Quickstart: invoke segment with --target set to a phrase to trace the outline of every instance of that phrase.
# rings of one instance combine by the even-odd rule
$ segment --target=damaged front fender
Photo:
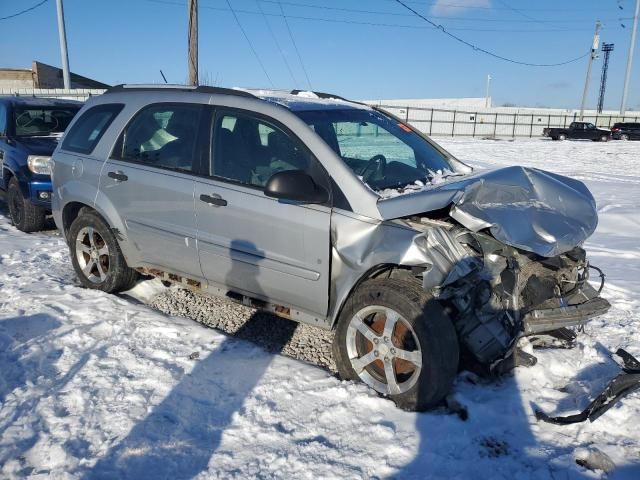
[[[469,274],[477,265],[477,261],[460,243],[456,238],[456,233],[448,223],[433,221],[428,224],[411,226],[407,221],[379,221],[346,212],[340,213],[334,212],[332,216],[331,238],[332,252],[330,317],[334,323],[342,305],[354,287],[373,270],[390,266],[401,266],[409,268],[417,268],[416,281],[421,281],[427,290]]]

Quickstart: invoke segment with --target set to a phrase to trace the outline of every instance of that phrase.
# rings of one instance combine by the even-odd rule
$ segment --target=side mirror
[[[324,189],[316,184],[310,175],[301,170],[289,170],[276,173],[270,177],[265,187],[265,195],[274,198],[312,204],[319,204],[327,202],[329,198],[328,192]]]

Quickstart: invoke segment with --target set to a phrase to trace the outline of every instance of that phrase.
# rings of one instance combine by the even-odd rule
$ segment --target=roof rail
[[[362,105],[366,105],[365,103],[353,100],[347,99],[341,96],[333,94],[315,91],[311,91],[311,93],[315,94],[318,98],[323,99],[335,99]],[[300,93],[308,91],[309,90],[305,90],[295,89],[290,91],[290,95],[297,95]]]
[[[120,84],[109,88],[103,93],[105,94],[128,91],[155,91],[164,90],[190,92],[210,94],[219,94],[232,95],[244,97],[257,98],[252,94],[246,91],[234,89],[208,86],[195,86],[168,84]]]

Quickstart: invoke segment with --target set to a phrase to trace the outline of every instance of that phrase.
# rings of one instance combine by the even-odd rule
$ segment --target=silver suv
[[[334,357],[342,378],[362,381],[406,409],[426,409],[437,405],[448,394],[462,358],[472,358],[476,364],[494,366],[511,357],[519,337],[579,325],[609,309],[609,304],[588,281],[590,268],[581,245],[598,224],[594,199],[581,182],[535,169],[512,167],[476,173],[411,126],[377,108],[322,93],[236,90],[213,88],[118,86],[88,101],[75,119],[53,157],[53,217],[69,243],[73,265],[84,286],[112,293],[129,289],[141,273],[263,309],[289,319],[335,330]]]

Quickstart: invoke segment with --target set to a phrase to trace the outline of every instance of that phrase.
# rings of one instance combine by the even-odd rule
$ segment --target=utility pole
[[[627,63],[623,93],[620,111],[620,115],[624,116],[626,109],[626,105],[629,85],[630,81],[636,38],[638,23],[638,19],[640,12],[640,0],[636,0],[636,5],[633,20],[633,24],[631,38]]]
[[[189,81],[189,85],[196,86],[199,84],[198,78],[198,0],[188,0],[188,59]]]
[[[610,55],[614,48],[614,44],[608,43],[603,42],[601,50],[604,54],[602,70],[600,88],[597,110],[598,113],[602,113],[604,104],[604,100],[606,89],[607,78]]]
[[[591,50],[589,57],[588,68],[585,83],[582,99],[580,113],[580,120],[583,121],[584,117],[584,111],[586,103],[588,92],[591,73],[592,65],[593,60],[596,58],[599,45],[599,31],[601,27],[601,22],[597,20]]]
[[[61,54],[63,77],[64,89],[71,89],[70,74],[68,56],[66,34],[64,16],[63,4],[62,0],[56,0],[57,10],[57,18],[58,22],[59,38]]]
[[[487,75],[486,89],[485,104],[485,108],[489,108],[491,107],[490,102],[490,87],[491,79],[492,79],[491,75]]]

